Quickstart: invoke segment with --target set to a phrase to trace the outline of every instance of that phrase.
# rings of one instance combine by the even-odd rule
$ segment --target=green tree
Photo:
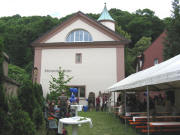
[[[27,112],[28,112],[32,120],[33,111],[36,107],[38,104],[38,103],[34,95],[35,95],[34,88],[33,90],[33,85],[32,81],[28,80],[24,81],[20,88],[18,92],[18,97],[20,101],[20,102],[22,105],[22,109]]]
[[[146,8],[146,9],[141,10],[141,9],[136,10],[136,14],[143,16],[143,15],[150,16],[155,16],[155,12],[151,10]]]
[[[26,80],[30,80],[30,76],[26,71],[26,70],[21,68],[21,67],[15,65],[9,64],[8,67],[8,77],[11,78],[16,81],[20,84],[24,84],[22,83]]]
[[[134,64],[136,57],[136,55],[134,55],[132,49],[131,49],[127,47],[125,49],[125,76],[129,76],[131,74],[135,72],[135,62]]]
[[[42,125],[44,120],[43,119],[43,98],[42,89],[41,85],[37,84],[33,84],[31,80],[25,80],[20,88],[18,92],[18,98],[21,104],[22,108],[22,110],[28,113],[31,119],[34,123],[37,129],[39,129]]]
[[[136,43],[134,48],[133,49],[133,54],[137,56],[143,53],[149,46],[150,44],[151,46],[151,42],[152,38],[150,37],[146,37],[142,36],[144,37],[140,38],[140,40]]]
[[[17,98],[13,97],[9,99],[9,105],[10,107],[9,112],[11,115],[10,114],[11,119],[11,123],[12,127],[11,134],[16,135],[34,135],[36,131],[35,129],[35,125],[31,119],[28,113],[23,110],[21,106],[21,104]]]
[[[59,68],[58,77],[56,78],[52,76],[50,77],[52,77],[52,81],[49,81],[50,96],[49,94],[48,97],[52,99],[57,100],[58,96],[60,96],[63,90],[68,96],[69,92],[69,89],[68,91],[69,87],[68,88],[67,83],[71,81],[72,77],[69,76],[65,74],[65,70],[63,70],[60,66]]]
[[[133,48],[135,44],[140,38],[144,36],[147,37],[151,37],[153,42],[160,34],[161,34],[164,29],[164,22],[158,18],[159,17],[153,15],[153,13],[144,13],[143,11],[143,14],[139,14],[139,13],[134,15],[134,19],[130,21],[127,25],[127,32],[130,33],[132,38],[131,37],[132,43],[130,45],[131,48]]]
[[[3,72],[3,62],[4,58],[3,53],[3,41],[1,37],[0,40],[0,86],[2,82]]]
[[[11,128],[11,125],[10,120],[8,114],[8,110],[9,112],[8,106],[7,99],[5,95],[5,91],[1,83],[0,84],[0,125],[1,125],[0,129],[0,133],[1,135],[5,135],[9,133]]]
[[[167,35],[166,40],[164,44],[164,58],[165,60],[173,57],[179,54],[180,54],[180,37],[179,39],[180,35],[180,5],[179,0],[175,0],[172,2],[173,12],[172,16],[172,20],[169,24],[167,28]]]
[[[146,37],[142,36],[144,37],[140,38],[139,42],[138,40],[137,42],[134,47],[135,48],[129,49],[131,48],[126,48],[125,51],[125,62],[126,76],[131,75],[129,74],[135,73],[136,64],[136,60],[137,56],[138,56],[144,52],[149,46],[150,44],[151,46],[151,37]]]
[[[115,31],[119,34],[124,37],[128,40],[130,41],[131,39],[131,37],[129,33],[123,30],[121,26],[115,25]]]
[[[43,113],[44,105],[44,100],[42,86],[40,84],[34,83],[33,86],[34,95],[36,100],[38,104],[34,104],[36,105],[33,111],[33,117],[32,115],[34,123],[36,124],[36,128],[39,129],[40,129],[40,128],[42,125],[44,121]]]
[[[8,106],[7,98],[5,94],[5,90],[2,83],[3,77],[4,76],[3,71],[3,62],[4,58],[3,53],[3,41],[1,37],[0,39],[0,134],[5,135],[6,135],[10,134],[11,126],[10,120],[8,114],[9,109]]]
[[[0,35],[4,38],[5,50],[9,56],[12,64],[19,66],[22,68],[26,68],[29,73],[32,71],[27,69],[32,69],[32,64],[30,64],[33,60],[33,48],[30,46],[33,41],[38,38],[38,37],[54,27],[55,26],[60,23],[60,20],[56,19],[58,18],[53,18],[49,16],[38,16],[26,17],[22,17],[19,15],[13,15],[15,16],[8,17],[4,17],[0,18]],[[27,65],[31,66],[30,67],[26,67]]]

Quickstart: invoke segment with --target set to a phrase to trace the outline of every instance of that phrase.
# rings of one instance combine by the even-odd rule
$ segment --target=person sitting
[[[48,113],[50,114],[54,114],[55,112],[54,108],[55,106],[55,101],[53,100],[54,101],[50,102],[48,109]]]

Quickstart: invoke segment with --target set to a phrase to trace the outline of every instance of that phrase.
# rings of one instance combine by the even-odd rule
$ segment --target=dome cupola
[[[115,21],[114,20],[109,13],[106,6],[106,2],[103,10],[100,16],[97,21],[98,21],[107,27],[114,31],[115,31]]]

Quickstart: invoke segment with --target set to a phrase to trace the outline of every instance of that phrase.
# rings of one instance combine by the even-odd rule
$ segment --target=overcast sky
[[[172,7],[171,2],[172,4],[172,0],[0,0],[0,17],[5,16],[11,16],[16,14],[20,14],[22,16],[29,16],[38,15],[43,16],[50,15],[54,17],[58,17],[59,18],[78,11],[81,11],[85,13],[101,13],[102,10],[104,6],[104,1],[105,3],[106,1],[108,10],[112,9],[110,8],[115,8],[130,12],[130,13],[134,12],[138,9],[141,9],[148,8],[154,11],[156,15],[162,19],[163,18],[172,16],[171,15]]]

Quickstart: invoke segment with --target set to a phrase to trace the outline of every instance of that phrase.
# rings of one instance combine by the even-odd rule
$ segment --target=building
[[[164,45],[163,45],[165,40],[166,34],[165,30],[164,32],[159,35],[159,36],[141,55],[137,57],[136,72],[149,68],[155,65],[164,61],[163,58],[163,51]],[[163,91],[151,91],[150,95],[152,99],[153,98],[156,96],[157,96],[161,95],[164,99],[165,95],[165,92]],[[139,97],[140,97],[139,99],[143,101],[146,97],[144,96],[144,92],[143,92],[141,93],[140,93]]]
[[[51,81],[51,75],[57,77],[57,73],[60,66],[65,70],[68,75],[74,77],[68,85],[72,87],[77,87],[79,91],[80,100],[88,97],[89,92],[93,92],[98,95],[99,91],[103,91],[109,86],[124,78],[125,71],[124,66],[124,47],[129,41],[120,35],[115,32],[115,21],[110,15],[105,5],[100,17],[97,21],[89,17],[80,11],[76,13],[71,17],[49,32],[45,34],[32,43],[35,51],[34,60],[34,67],[36,70],[36,81],[42,85],[44,93],[44,97],[49,91],[49,81]]]
[[[163,32],[148,48],[144,51],[142,55],[138,56],[137,60],[137,64],[136,69],[137,72],[148,68],[153,66],[159,63],[163,62],[163,49],[164,45],[163,44],[165,40],[166,34],[166,32]]]

